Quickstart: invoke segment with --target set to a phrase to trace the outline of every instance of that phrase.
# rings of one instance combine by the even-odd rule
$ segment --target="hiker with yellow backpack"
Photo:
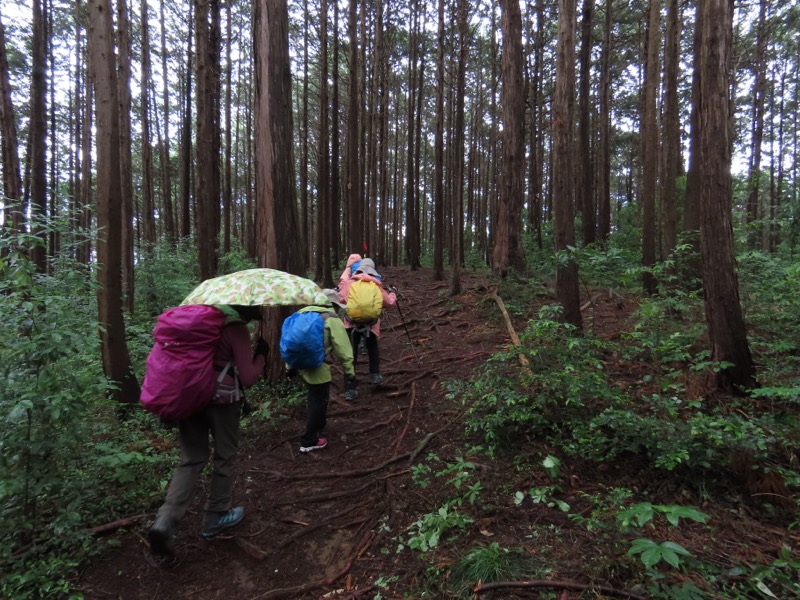
[[[394,292],[388,292],[384,289],[381,276],[377,271],[372,259],[364,258],[360,262],[351,277],[340,279],[339,294],[340,299],[345,306],[345,314],[342,320],[349,333],[353,349],[354,365],[357,360],[357,350],[362,339],[365,339],[369,364],[370,382],[375,385],[381,384],[384,378],[380,371],[380,355],[378,342],[380,335],[380,317],[383,309],[396,306],[397,298]],[[345,399],[351,401],[356,399],[358,395],[355,380],[345,378]]]

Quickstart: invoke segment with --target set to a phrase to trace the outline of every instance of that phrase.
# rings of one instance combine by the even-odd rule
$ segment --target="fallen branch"
[[[539,588],[553,588],[580,591],[584,591],[595,590],[607,595],[634,600],[647,600],[647,598],[635,593],[606,586],[590,584],[582,584],[573,582],[541,580],[534,580],[530,581],[505,581],[480,584],[473,588],[474,598],[477,598],[482,592],[486,591],[502,589]]]
[[[504,318],[510,336],[515,347],[520,347],[521,343],[514,329],[509,315],[502,299],[497,293],[493,288],[489,295],[492,297],[498,305]],[[525,367],[529,367],[529,362],[526,356],[521,353],[518,355],[521,364]]]
[[[89,533],[93,535],[104,535],[115,531],[122,528],[128,527],[137,523],[148,515],[143,514],[139,514],[119,519],[105,524],[94,527],[89,529]]]

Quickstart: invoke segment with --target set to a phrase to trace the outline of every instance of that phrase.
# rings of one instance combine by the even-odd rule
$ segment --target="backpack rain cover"
[[[382,309],[383,299],[380,287],[374,281],[360,280],[354,280],[351,285],[348,294],[346,309],[347,318],[352,322],[356,324],[371,324],[379,319]]]
[[[154,345],[147,359],[146,372],[141,391],[140,401],[145,408],[165,420],[181,420],[198,412],[210,402],[215,392],[216,380],[213,359],[225,320],[224,313],[218,308],[208,305],[187,305],[169,309],[160,315],[154,330]]]
[[[308,369],[320,367],[325,359],[324,340],[324,319],[321,313],[310,311],[312,312],[297,312],[289,316],[283,323],[279,347],[282,359],[292,369]]]

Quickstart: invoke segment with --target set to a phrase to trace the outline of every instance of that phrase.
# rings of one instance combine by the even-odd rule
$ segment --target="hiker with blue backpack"
[[[357,350],[361,341],[365,340],[369,363],[370,383],[380,385],[384,379],[380,371],[380,356],[378,339],[380,335],[380,317],[384,308],[396,306],[397,298],[394,291],[388,292],[384,289],[381,276],[377,271],[372,260],[364,257],[360,262],[354,274],[348,279],[340,281],[339,298],[345,307],[344,326],[348,331],[353,349],[354,363],[357,358]],[[351,401],[359,397],[355,380],[345,379],[345,399]]]
[[[231,507],[240,434],[240,420],[244,404],[243,389],[256,383],[263,372],[269,348],[264,339],[259,339],[253,352],[247,322],[261,319],[261,307],[241,306],[209,306],[196,305],[178,307],[164,314],[156,328],[156,345],[148,360],[148,371],[143,388],[143,402],[165,396],[171,385],[183,385],[184,394],[198,394],[181,377],[193,368],[197,360],[180,365],[180,346],[192,346],[193,339],[163,340],[159,334],[159,325],[169,324],[169,314],[195,314],[217,320],[208,325],[208,332],[198,331],[204,324],[198,320],[193,328],[184,322],[183,338],[205,336],[213,366],[209,365],[212,389],[196,411],[186,416],[178,412],[177,425],[179,431],[181,456],[168,488],[166,499],[158,511],[156,520],[148,531],[148,539],[153,554],[172,557],[175,553],[174,537],[177,527],[190,505],[197,480],[211,457],[209,435],[213,438],[213,468],[200,536],[209,539],[240,523],[244,517],[244,507]],[[172,327],[177,338],[182,321],[175,321],[176,325]],[[170,352],[175,352],[173,361],[167,360]],[[192,375],[192,382],[200,377]]]
[[[346,384],[355,386],[355,376],[353,354],[346,330],[335,309],[343,306],[335,289],[327,289],[322,291],[333,306],[308,306],[299,310],[284,321],[281,334],[280,351],[289,375],[299,373],[307,386],[307,417],[305,431],[301,437],[300,452],[305,453],[325,448],[328,442],[322,435],[326,424],[331,378],[331,366],[324,360],[330,353],[342,363]]]

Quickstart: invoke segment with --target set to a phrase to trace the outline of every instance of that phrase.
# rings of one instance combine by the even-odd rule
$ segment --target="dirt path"
[[[304,426],[305,408],[277,410],[274,427],[263,431],[245,429],[235,501],[245,507],[246,519],[232,534],[207,542],[198,536],[203,495],[198,489],[194,506],[181,525],[176,539],[179,549],[175,563],[164,564],[152,559],[145,540],[147,520],[134,530],[115,534],[121,544],[95,561],[81,576],[80,587],[87,599],[159,600],[189,598],[237,600],[318,598],[337,589],[358,590],[345,597],[373,597],[379,590],[370,591],[377,577],[398,577],[389,590],[382,590],[383,598],[400,597],[401,590],[412,590],[421,567],[410,552],[394,553],[394,537],[406,530],[419,514],[434,510],[435,489],[423,492],[411,482],[410,466],[431,451],[451,455],[462,446],[459,405],[446,398],[445,379],[466,379],[473,368],[509,340],[498,312],[488,325],[484,317],[490,309],[475,305],[483,297],[481,281],[466,273],[463,279],[464,294],[450,299],[446,282],[433,282],[431,270],[411,271],[388,268],[383,270],[384,280],[401,290],[400,309],[414,343],[413,349],[397,311],[388,314],[381,339],[383,386],[375,387],[367,382],[366,356],[358,356],[359,398],[350,404],[343,399],[339,370],[332,386],[327,429],[328,449],[307,454],[298,453],[298,436]]]

